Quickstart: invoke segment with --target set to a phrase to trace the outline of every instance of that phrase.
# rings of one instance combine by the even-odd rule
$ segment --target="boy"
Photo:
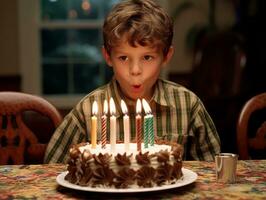
[[[108,84],[101,87],[92,92],[83,98],[71,112],[67,115],[62,123],[55,132],[48,145],[45,157],[45,162],[61,162],[66,163],[68,159],[68,152],[71,145],[86,141],[90,141],[90,124],[92,113],[92,104],[95,99],[98,104],[100,113],[102,113],[104,99],[109,100],[112,96],[116,105],[117,129],[117,140],[123,140],[123,115],[120,104],[121,98],[125,101],[128,107],[131,124],[131,140],[135,140],[135,107],[137,99],[145,98],[149,103],[154,115],[154,125],[156,137],[178,142],[184,146],[184,159],[207,160],[213,160],[215,155],[220,152],[220,141],[214,125],[211,119],[200,100],[194,93],[179,85],[159,78],[161,69],[166,66],[173,54],[172,40],[173,34],[173,25],[171,19],[161,7],[151,0],[126,0],[117,4],[106,18],[103,27],[103,33],[104,45],[102,49],[103,56],[109,66],[113,68],[114,77]],[[98,138],[100,138],[101,123],[99,114],[98,121]]]

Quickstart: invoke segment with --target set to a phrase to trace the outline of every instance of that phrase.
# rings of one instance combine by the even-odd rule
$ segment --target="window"
[[[42,47],[41,48],[41,56],[42,60],[41,64],[42,70],[42,92],[44,95],[57,94],[85,94],[110,80],[111,70],[107,71],[110,68],[107,68],[101,55],[102,35],[101,27],[104,17],[110,9],[113,4],[118,1],[94,0],[41,0],[41,22],[40,33]]]
[[[44,96],[58,106],[64,106],[71,107],[83,96],[99,86],[109,81],[112,76],[111,68],[107,67],[101,55],[102,37],[102,27],[103,19],[113,5],[120,0],[40,0],[35,2],[33,1],[27,2],[26,5],[19,3],[20,14],[22,27],[20,29],[22,33],[21,39],[23,48],[21,58],[24,63],[24,69],[22,65],[23,81],[23,90],[28,92],[40,94]],[[34,12],[29,11],[31,7]],[[27,44],[34,44],[31,47]],[[31,60],[28,58],[36,58]]]

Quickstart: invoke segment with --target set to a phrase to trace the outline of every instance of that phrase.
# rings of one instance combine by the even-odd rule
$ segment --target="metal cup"
[[[237,165],[238,155],[230,153],[221,153],[215,156],[216,170],[216,174],[217,180],[218,182],[227,183],[234,183],[236,180],[236,171]]]

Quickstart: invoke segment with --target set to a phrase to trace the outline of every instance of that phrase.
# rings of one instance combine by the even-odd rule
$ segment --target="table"
[[[189,185],[169,190],[153,192],[129,194],[115,194],[99,193],[79,191],[62,187],[56,183],[56,179],[57,175],[66,170],[66,165],[60,164],[28,165],[6,165],[0,166],[0,199],[99,199],[130,199],[134,200],[143,199],[152,199],[150,200],[161,199],[173,200],[182,199],[246,199],[266,199],[266,160],[248,160],[246,161],[238,161],[237,170],[237,182],[234,184],[227,184],[217,183],[216,180],[214,162],[190,161],[184,161],[183,166],[188,169],[192,170],[198,174],[198,179],[193,183]]]

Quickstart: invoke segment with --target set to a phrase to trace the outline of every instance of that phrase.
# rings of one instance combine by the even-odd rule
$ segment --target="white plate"
[[[179,180],[175,183],[170,185],[157,186],[152,188],[127,188],[123,189],[111,188],[97,187],[81,186],[73,184],[65,180],[65,177],[68,172],[67,171],[63,172],[57,176],[56,180],[59,185],[69,188],[77,190],[87,191],[94,192],[113,193],[122,193],[141,192],[147,192],[164,190],[176,188],[184,186],[193,183],[197,178],[198,177],[196,173],[188,169],[182,168],[183,176],[183,178]]]

